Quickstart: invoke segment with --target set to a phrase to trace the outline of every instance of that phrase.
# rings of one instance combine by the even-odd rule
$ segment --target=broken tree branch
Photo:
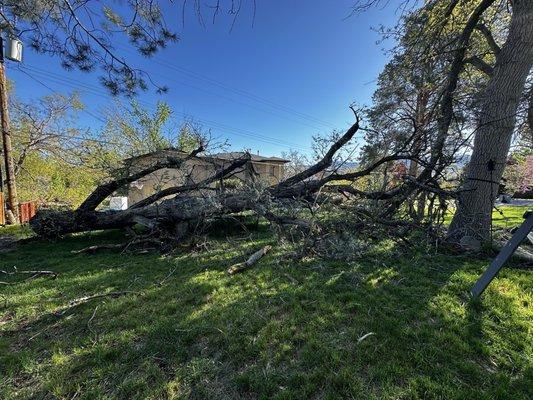
[[[55,279],[58,275],[58,273],[53,271],[45,270],[26,270],[18,271],[20,270],[10,271],[0,270],[0,274],[1,273],[8,275],[15,275],[20,274],[31,275],[28,279],[32,279],[39,276],[46,275],[44,276],[49,276],[53,279]]]
[[[465,64],[466,63],[470,64],[480,71],[484,73],[489,76],[492,76],[493,72],[493,67],[484,61],[484,60],[477,56],[471,56],[465,60]]]
[[[148,243],[155,244],[159,246],[162,244],[161,241],[155,238],[144,238],[142,239],[134,239],[130,241],[125,243],[111,244],[95,245],[86,247],[79,250],[72,250],[71,252],[72,254],[93,253],[100,250],[119,250],[126,249],[130,247],[144,244]]]
[[[279,184],[280,187],[287,187],[303,181],[324,170],[332,165],[334,155],[336,154],[338,150],[348,143],[359,129],[360,119],[355,111],[354,112],[357,121],[331,146],[322,159],[312,166],[301,172],[287,179]]]
[[[167,157],[165,161],[160,161],[140,171],[129,174],[129,168],[125,167],[123,172],[124,176],[101,185],[96,188],[79,207],[76,211],[81,212],[93,211],[104,200],[119,188],[127,184],[135,181],[151,173],[164,168],[178,168],[184,163],[197,155],[205,149],[201,146],[184,157]]]
[[[480,31],[482,33],[491,49],[496,57],[498,56],[501,50],[500,46],[498,45],[493,36],[490,30],[487,26],[482,23],[479,23],[476,27],[476,29]]]
[[[61,309],[56,312],[57,315],[63,315],[67,311],[71,309],[91,301],[97,299],[108,297],[117,298],[129,294],[138,294],[138,292],[132,291],[114,291],[112,292],[102,293],[81,297],[70,301],[67,306]]]
[[[172,195],[198,190],[208,186],[212,183],[224,178],[229,174],[239,168],[244,166],[252,158],[248,152],[244,156],[239,158],[226,167],[210,177],[205,179],[198,183],[181,186],[167,188],[159,191],[129,207],[133,209],[143,207],[153,203],[162,198]]]
[[[253,266],[255,264],[271,250],[272,246],[268,245],[253,253],[245,262],[235,264],[227,270],[227,274],[233,275]]]

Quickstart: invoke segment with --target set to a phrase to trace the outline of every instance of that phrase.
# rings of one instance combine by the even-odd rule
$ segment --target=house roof
[[[124,160],[126,162],[130,162],[147,157],[153,156],[155,155],[163,157],[171,156],[174,157],[184,157],[188,155],[188,153],[175,148],[169,148],[167,149],[159,150],[131,157]],[[246,152],[224,152],[220,153],[204,156],[199,156],[199,158],[205,158],[215,160],[221,160],[225,161],[238,159],[243,156]],[[255,154],[250,154],[252,163],[253,162],[287,163],[290,161],[288,160],[277,157],[267,157]]]
[[[290,161],[285,159],[277,157],[269,157],[263,156],[256,154],[250,154],[252,162],[266,162],[283,163],[287,163]],[[244,156],[245,152],[227,152],[223,153],[217,153],[210,156],[215,159],[226,160],[234,160]]]
[[[168,149],[156,150],[151,152],[138,155],[127,158],[122,161],[126,162],[130,162],[136,160],[145,158],[156,155],[158,156],[167,157],[167,156],[176,157],[185,156],[189,153],[187,153],[175,148],[166,148]]]

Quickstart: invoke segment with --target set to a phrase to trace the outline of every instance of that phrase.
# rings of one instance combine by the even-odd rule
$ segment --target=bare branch
[[[501,50],[500,46],[498,45],[493,36],[490,30],[487,26],[482,23],[479,23],[476,27],[476,29],[480,31],[482,33],[491,49],[496,57],[498,56]]]
[[[151,173],[164,168],[179,168],[183,163],[199,154],[204,150],[203,146],[200,146],[185,157],[179,158],[169,157],[164,161],[158,162],[138,172],[119,178],[98,186],[80,206],[77,211],[80,212],[84,212],[94,210],[101,202],[118,189],[129,183],[133,182]]]
[[[210,184],[224,178],[229,174],[239,168],[245,165],[251,158],[250,153],[245,153],[245,155],[236,160],[227,167],[221,170],[212,176],[205,179],[200,182],[187,185],[167,188],[159,191],[136,203],[129,208],[133,209],[143,207],[153,203],[162,198],[172,195],[198,190],[206,187]]]
[[[280,187],[287,187],[295,184],[313,176],[331,166],[333,161],[333,158],[337,151],[350,141],[359,129],[359,124],[360,120],[356,113],[356,122],[331,146],[322,159],[312,166],[301,172],[285,180],[278,185]]]
[[[473,56],[466,59],[465,63],[471,64],[473,66],[477,69],[489,76],[492,76],[493,72],[493,67],[491,66],[479,57],[477,56]]]

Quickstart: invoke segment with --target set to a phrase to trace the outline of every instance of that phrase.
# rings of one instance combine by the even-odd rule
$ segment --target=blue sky
[[[292,148],[309,153],[313,135],[347,127],[352,121],[349,103],[368,104],[375,86],[375,79],[388,59],[381,44],[376,43],[380,36],[370,28],[383,24],[387,26],[394,24],[398,17],[395,7],[378,8],[346,19],[354,0],[321,1],[317,0],[258,0],[255,21],[252,16],[250,7],[243,9],[232,31],[230,19],[223,15],[213,24],[200,25],[190,9],[183,27],[180,6],[164,6],[168,25],[180,34],[180,40],[148,60],[120,46],[118,50],[132,65],[150,72],[153,79],[169,88],[169,93],[158,95],[152,89],[140,95],[139,102],[148,107],[153,107],[158,99],[170,103],[178,121],[185,115],[195,118],[209,128],[215,136],[228,139],[235,151],[245,148],[266,155],[277,155]],[[80,114],[80,126],[90,128],[96,135],[101,124],[103,108],[113,104],[113,98],[98,84],[98,73],[87,74],[62,70],[56,60],[32,53],[26,46],[22,65],[32,76],[57,92],[68,93],[77,89],[89,112]],[[9,63],[7,76],[14,81],[18,97],[28,99],[49,94],[49,90],[18,70],[15,64]]]

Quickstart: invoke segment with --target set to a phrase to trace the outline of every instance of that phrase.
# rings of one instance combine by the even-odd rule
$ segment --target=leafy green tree
[[[113,158],[123,159],[172,147],[173,124],[172,117],[172,110],[166,102],[158,102],[153,112],[141,106],[136,100],[132,100],[127,107],[119,103],[107,112],[107,121],[99,137],[101,141],[99,151],[102,155],[107,154]]]
[[[504,2],[493,0],[481,0],[473,2],[447,1],[426,1],[423,6],[410,12],[397,28],[384,31],[385,35],[395,37],[399,43],[393,50],[393,58],[382,73],[369,116],[372,123],[367,135],[368,143],[362,155],[371,160],[385,153],[405,151],[417,157],[423,168],[417,168],[418,161],[411,161],[409,174],[434,181],[441,180],[450,166],[473,150],[464,189],[459,197],[458,209],[450,226],[449,238],[459,241],[465,236],[474,236],[484,240],[488,237],[492,206],[498,182],[501,178],[510,144],[526,115],[528,89],[527,79],[531,66],[531,44],[527,45],[523,39],[531,36],[524,21],[531,17],[532,6],[528,0],[514,1],[511,8]],[[417,191],[413,189],[402,192],[403,200]],[[377,2],[359,2],[370,6]]]
[[[56,94],[25,102],[21,101],[12,94],[10,105],[15,164],[15,171],[17,175],[19,196],[22,201],[36,200],[42,202],[58,202],[76,206],[84,199],[103,176],[102,171],[91,168],[84,162],[82,155],[87,153],[88,135],[75,127],[77,122],[77,113],[84,108],[76,93],[69,95]]]

